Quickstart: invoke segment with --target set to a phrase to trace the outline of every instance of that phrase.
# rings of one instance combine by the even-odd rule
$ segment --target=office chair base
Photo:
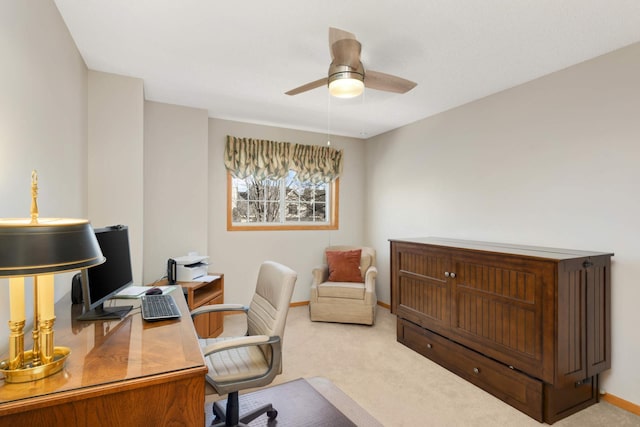
[[[215,416],[213,427],[239,427],[248,426],[249,423],[263,414],[266,414],[270,421],[275,419],[279,412],[269,403],[256,408],[246,413],[241,418],[239,415],[239,405],[238,392],[230,392],[227,398],[226,410],[219,402],[214,402],[213,407],[213,412]]]

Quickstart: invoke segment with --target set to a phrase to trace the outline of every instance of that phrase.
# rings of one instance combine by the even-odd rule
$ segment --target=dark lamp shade
[[[0,219],[0,277],[21,276],[28,276],[69,271],[82,269],[102,264],[105,260],[89,221],[81,219],[53,219],[43,218],[34,223],[29,219],[6,219]]]

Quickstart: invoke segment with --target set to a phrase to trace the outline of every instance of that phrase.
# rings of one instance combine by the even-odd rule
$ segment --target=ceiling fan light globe
[[[342,78],[331,81],[329,84],[329,91],[332,96],[340,98],[350,98],[355,97],[361,95],[364,89],[364,85],[363,81],[355,78]]]

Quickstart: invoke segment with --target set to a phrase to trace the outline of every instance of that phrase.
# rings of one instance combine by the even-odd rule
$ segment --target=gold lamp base
[[[71,351],[68,347],[58,347],[54,347],[54,352],[52,361],[46,364],[42,364],[37,366],[32,366],[33,360],[33,350],[24,351],[24,367],[16,369],[7,369],[9,360],[3,360],[0,364],[0,372],[3,373],[6,383],[19,383],[28,382],[41,379],[54,374],[62,370],[65,362]]]

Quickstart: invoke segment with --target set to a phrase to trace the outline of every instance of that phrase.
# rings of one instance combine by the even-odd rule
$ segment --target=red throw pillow
[[[326,256],[329,269],[329,276],[328,281],[335,282],[358,282],[362,283],[363,281],[360,269],[361,251],[359,248],[358,250],[340,251],[327,251]]]

